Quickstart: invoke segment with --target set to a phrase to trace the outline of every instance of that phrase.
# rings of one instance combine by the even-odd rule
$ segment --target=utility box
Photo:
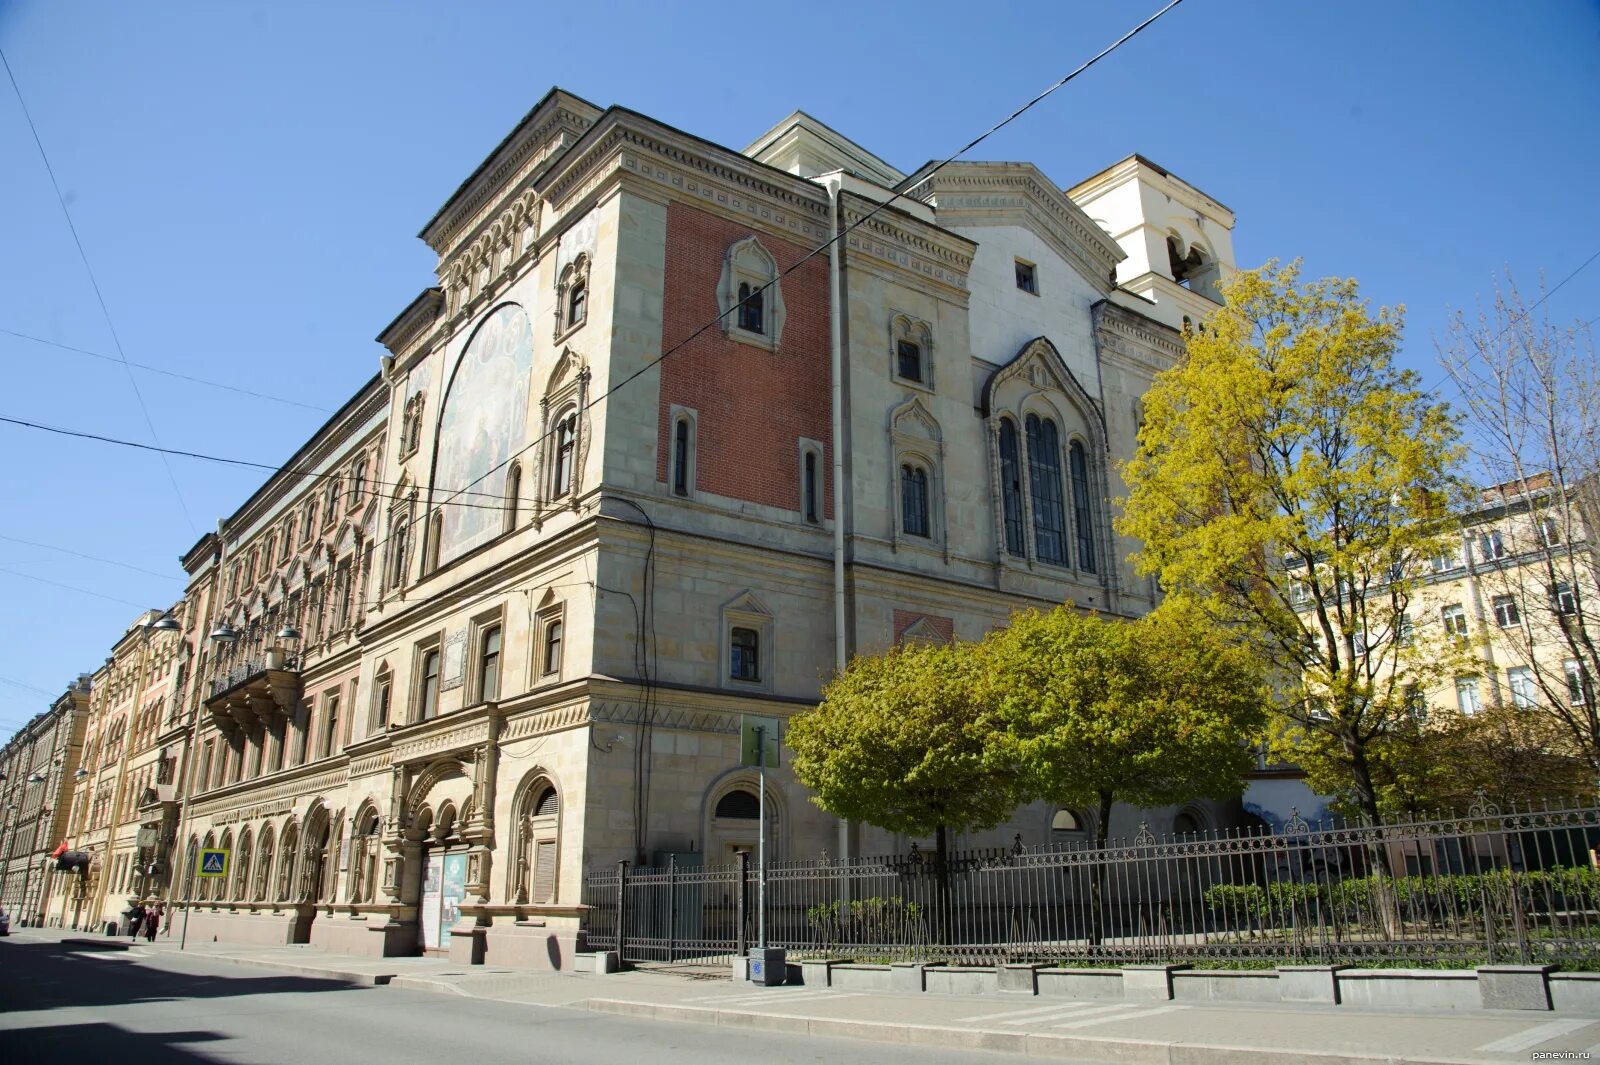
[[[786,948],[758,948],[750,951],[748,980],[752,983],[763,986],[778,986],[784,983],[786,976]]]

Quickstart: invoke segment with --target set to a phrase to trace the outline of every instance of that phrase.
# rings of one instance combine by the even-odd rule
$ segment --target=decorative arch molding
[[[986,421],[996,414],[996,394],[1008,384],[1020,380],[1027,381],[1027,391],[1050,390],[1066,397],[1081,414],[1085,421],[1092,423],[1092,433],[1103,450],[1105,437],[1104,416],[1099,404],[1072,372],[1048,337],[1040,336],[1024,344],[1011,360],[991,373],[981,392],[980,410]]]
[[[558,358],[549,376],[540,404],[540,433],[535,464],[538,474],[535,480],[533,524],[537,530],[547,515],[563,505],[576,508],[583,489],[583,475],[590,446],[587,411],[591,373],[587,360],[573,348],[565,347]]]
[[[713,778],[702,797],[700,820],[703,850],[707,852],[707,864],[719,864],[724,860],[720,848],[729,844],[742,844],[741,826],[731,826],[714,816],[718,806],[731,792],[744,791],[759,797],[759,774],[752,767],[738,766],[727,770]],[[768,862],[788,852],[790,809],[783,792],[769,778],[766,789],[766,801]],[[755,825],[746,828],[753,851]]]
[[[780,345],[786,314],[777,260],[755,235],[734,242],[726,252],[717,291],[721,325],[726,337],[773,351]],[[760,322],[760,328],[747,328],[741,313],[741,305],[747,298],[760,309],[755,313]]]
[[[433,789],[439,784],[459,777],[471,781],[473,776],[461,760],[453,758],[434,760],[419,772],[406,793],[405,806],[408,811],[420,812]]]
[[[941,426],[921,396],[915,396],[890,410],[888,422],[890,473],[886,485],[894,549],[911,548],[941,552],[946,562],[950,561],[948,507],[944,473],[946,449]],[[920,477],[927,528],[925,536],[910,530],[907,517],[908,467]]]

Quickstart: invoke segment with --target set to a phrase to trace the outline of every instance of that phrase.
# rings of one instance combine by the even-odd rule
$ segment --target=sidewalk
[[[584,1009],[597,1013],[908,1044],[1004,1051],[1035,1056],[1132,1065],[1294,1065],[1374,1065],[1378,1063],[1526,1063],[1538,1052],[1578,1052],[1600,1061],[1600,1017],[1509,1011],[1406,1012],[1311,1006],[1056,1000],[1001,994],[970,996],[854,992],[829,988],[740,986],[690,971],[637,970],[605,976],[469,967],[434,958],[361,958],[329,954],[304,946],[257,947],[191,943],[185,955],[341,979],[512,1003]],[[25,938],[57,939],[124,948],[129,941],[50,930],[21,929]],[[132,946],[129,956],[177,959],[177,942]]]

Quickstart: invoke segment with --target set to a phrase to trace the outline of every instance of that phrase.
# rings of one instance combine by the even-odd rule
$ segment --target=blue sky
[[[432,256],[413,234],[552,83],[604,105],[617,102],[736,149],[799,106],[906,170],[953,150],[1158,7],[1156,0],[1025,5],[875,4],[845,12],[821,6],[620,4],[356,3],[107,3],[0,0],[0,39],[66,196],[128,360],[333,409],[377,369],[374,336],[431,278]],[[1597,250],[1600,201],[1589,188],[1600,171],[1600,5],[1591,2],[1286,4],[1278,0],[1186,0],[1156,26],[981,147],[973,157],[1032,160],[1066,186],[1137,150],[1234,208],[1239,264],[1303,256],[1309,274],[1357,276],[1372,301],[1409,306],[1405,360],[1437,380],[1432,344],[1452,307],[1469,306],[1507,266],[1525,283],[1560,280]],[[168,605],[183,589],[176,557],[248,496],[260,477],[246,470],[172,459],[184,509],[155,456],[0,426],[0,737],[24,722],[81,671],[95,669],[142,605]],[[0,83],[0,329],[108,354],[116,349],[9,83]],[[150,434],[122,366],[0,334],[0,413],[142,441]],[[268,462],[282,462],[326,414],[134,371],[163,445]],[[1600,261],[1549,300],[1556,321],[1600,317]],[[95,562],[19,540],[105,558],[137,569]]]

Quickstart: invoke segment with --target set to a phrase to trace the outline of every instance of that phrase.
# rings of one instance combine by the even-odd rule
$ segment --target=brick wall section
[[[932,628],[936,630],[947,643],[953,641],[953,621],[951,617],[926,614],[910,611],[895,609],[893,613],[894,639],[895,643],[900,643],[907,629],[922,620],[926,620]]]
[[[824,450],[822,476],[824,513],[831,518],[831,396],[827,258],[820,255],[780,281],[786,314],[781,342],[775,352],[728,339],[719,325],[706,330],[661,364],[657,481],[667,482],[673,403],[696,410],[696,489],[745,501],[798,511],[800,507],[799,439],[821,442]],[[727,248],[755,231],[681,203],[670,203],[667,220],[662,351],[674,346],[718,314],[717,289]],[[755,234],[777,261],[780,272],[796,264],[808,249],[761,232]]]

